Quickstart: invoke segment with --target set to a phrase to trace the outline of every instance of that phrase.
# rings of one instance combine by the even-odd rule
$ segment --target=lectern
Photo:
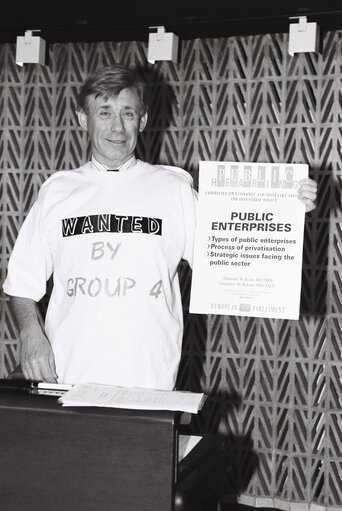
[[[62,407],[54,397],[33,395],[19,391],[10,392],[0,388],[0,511],[199,511],[206,508],[205,499],[210,496],[231,464],[229,453],[221,445],[210,438],[203,439],[178,466],[178,432],[181,414],[167,411],[146,411],[88,407]]]
[[[56,402],[56,398],[26,394],[0,392],[0,506],[3,511],[171,511],[173,507],[177,457],[176,456],[177,441],[176,426],[179,414],[165,411],[142,411],[96,408],[64,408]]]

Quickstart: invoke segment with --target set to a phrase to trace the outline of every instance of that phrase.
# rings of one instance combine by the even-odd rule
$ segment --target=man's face
[[[100,97],[89,96],[88,101],[88,114],[79,111],[78,115],[79,121],[82,127],[87,130],[91,141],[93,155],[95,159],[104,165],[108,168],[116,168],[133,156],[137,141],[139,131],[143,130],[146,124],[147,118],[147,113],[141,117],[139,100],[134,90],[127,88],[121,91],[117,96],[106,100]]]

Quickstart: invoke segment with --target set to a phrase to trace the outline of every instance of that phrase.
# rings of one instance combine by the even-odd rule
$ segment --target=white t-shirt
[[[178,264],[183,257],[192,265],[193,245],[196,215],[196,193],[193,189],[190,175],[182,169],[163,166],[153,166],[138,160],[129,170],[122,172],[98,172],[89,163],[75,170],[55,172],[43,185],[35,202],[20,231],[9,264],[4,290],[9,295],[24,297],[39,301],[46,293],[46,282],[53,273],[54,285],[48,308],[45,327],[55,355],[56,367],[60,382],[69,383],[89,382],[162,389],[173,389],[180,359],[183,328],[182,308],[177,271]]]

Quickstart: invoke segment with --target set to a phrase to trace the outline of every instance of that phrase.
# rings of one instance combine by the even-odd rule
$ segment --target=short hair
[[[77,109],[88,113],[88,100],[89,96],[102,97],[106,100],[110,98],[115,97],[124,89],[128,88],[134,90],[138,97],[141,106],[140,111],[140,115],[144,115],[147,111],[147,84],[136,70],[132,69],[120,64],[99,68],[88,76],[80,90],[77,100]]]

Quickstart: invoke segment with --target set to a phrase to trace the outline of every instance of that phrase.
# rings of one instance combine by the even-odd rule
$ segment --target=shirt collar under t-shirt
[[[123,171],[127,170],[136,164],[136,158],[137,157],[133,156],[123,164],[116,169],[114,170]],[[92,155],[91,163],[92,167],[96,170],[100,172],[107,172],[109,169],[99,162]],[[115,169],[111,169],[109,170],[113,170]]]

